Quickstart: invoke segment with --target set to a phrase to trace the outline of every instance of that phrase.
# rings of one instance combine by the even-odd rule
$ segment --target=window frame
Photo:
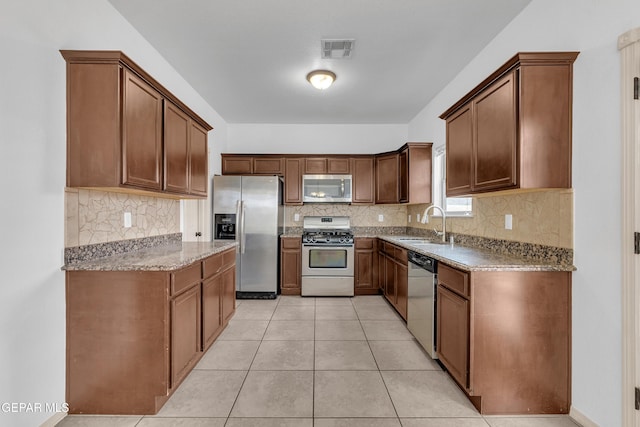
[[[453,217],[470,218],[474,216],[473,209],[473,197],[446,197],[446,151],[444,145],[435,149],[433,155],[432,181],[433,183],[433,197],[432,204],[444,209],[446,217]],[[432,210],[433,216],[442,216],[438,210]],[[468,210],[464,208],[468,206]]]

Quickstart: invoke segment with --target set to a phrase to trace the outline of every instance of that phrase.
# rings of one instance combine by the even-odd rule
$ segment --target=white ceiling
[[[406,124],[494,37],[532,0],[162,0],[108,0],[174,67],[228,123],[353,123]],[[355,38],[355,48],[351,59],[321,59],[320,41],[324,38]],[[305,79],[307,73],[318,68],[329,69],[337,74],[335,85],[324,91],[315,90]]]

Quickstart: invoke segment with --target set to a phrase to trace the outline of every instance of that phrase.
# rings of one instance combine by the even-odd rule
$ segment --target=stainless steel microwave
[[[303,175],[303,202],[308,203],[352,203],[352,175]]]

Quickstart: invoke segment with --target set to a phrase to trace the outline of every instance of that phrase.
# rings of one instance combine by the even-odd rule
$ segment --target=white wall
[[[620,59],[616,45],[618,36],[628,30],[640,26],[640,3],[636,0],[567,0],[560,2],[553,0],[533,0],[531,4],[517,17],[433,100],[409,124],[409,139],[430,139],[438,145],[445,144],[445,123],[437,117],[462,96],[518,51],[557,50],[576,50],[581,52],[574,66],[573,151],[573,183],[575,198],[574,246],[576,271],[573,276],[573,313],[572,404],[575,409],[601,426],[621,426],[621,264],[620,260],[621,248],[621,182],[619,173],[621,165],[620,106]]]
[[[407,125],[401,124],[349,124],[345,125],[291,124],[229,124],[228,136],[229,144],[229,152],[240,153],[264,153],[327,154],[370,154],[394,150],[403,145],[407,140]]]
[[[0,178],[3,184],[0,220],[1,251],[0,264],[3,277],[0,286],[0,403],[19,403],[62,404],[65,400],[65,314],[63,260],[66,114],[65,109],[66,86],[65,65],[59,49],[114,49],[123,51],[217,129],[210,133],[214,148],[226,146],[226,124],[218,115],[136,31],[104,0],[25,0],[18,2],[3,2],[0,8],[0,49],[3,53],[0,87]],[[46,412],[10,413],[0,410],[0,425],[23,426],[38,425],[55,414]]]

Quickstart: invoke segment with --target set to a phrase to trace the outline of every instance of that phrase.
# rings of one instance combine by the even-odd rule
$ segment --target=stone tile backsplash
[[[143,238],[162,235],[180,233],[180,200],[151,197],[134,194],[107,192],[94,190],[67,188],[65,192],[65,247],[72,247],[123,240]],[[132,220],[132,225],[129,229],[124,227],[124,212],[131,212]]]

